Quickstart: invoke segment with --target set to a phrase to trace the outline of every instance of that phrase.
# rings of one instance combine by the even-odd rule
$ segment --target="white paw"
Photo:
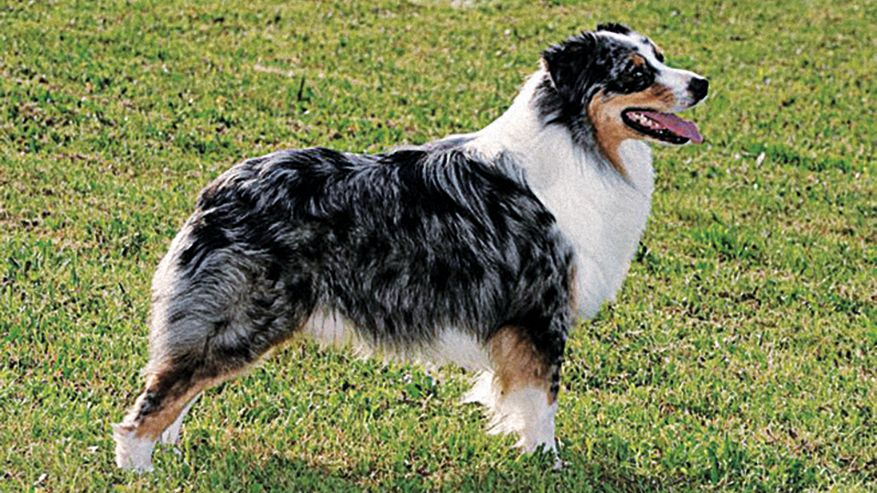
[[[549,441],[528,441],[524,438],[522,438],[516,445],[523,454],[536,453],[545,454],[549,457],[553,458],[552,470],[559,471],[565,468],[569,464],[561,459],[557,448],[556,442],[553,438]]]
[[[113,437],[116,443],[115,452],[115,458],[116,464],[119,468],[139,473],[151,472],[153,468],[151,457],[156,442],[147,438],[139,438],[135,436],[134,432],[130,427],[119,424],[113,424]]]

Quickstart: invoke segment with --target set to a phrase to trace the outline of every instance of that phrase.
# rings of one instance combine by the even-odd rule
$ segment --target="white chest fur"
[[[559,125],[546,126],[530,104],[534,90],[543,74],[537,73],[529,79],[509,110],[490,125],[474,135],[475,139],[467,145],[473,150],[489,158],[502,152],[511,153],[526,170],[528,182],[544,205],[553,213],[563,234],[574,247],[576,256],[577,302],[579,315],[591,318],[596,314],[602,303],[613,300],[627,273],[648,218],[654,181],[650,149],[644,142],[629,140],[620,145],[619,154],[628,174],[626,181],[606,163],[597,161],[596,152],[587,152],[574,143],[568,130]]]
[[[629,174],[628,181],[623,180],[614,170],[588,163],[556,169],[547,183],[532,183],[537,195],[554,215],[562,232],[574,246],[577,265],[576,277],[579,313],[588,318],[594,317],[604,301],[612,301],[621,286],[637,248],[649,215],[653,180],[650,154],[647,145],[634,141],[629,141],[622,145],[621,155]]]

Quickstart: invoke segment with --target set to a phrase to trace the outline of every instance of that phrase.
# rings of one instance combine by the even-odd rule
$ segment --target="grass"
[[[592,2],[271,2],[252,0],[236,6],[212,0],[179,7],[157,2],[12,2],[0,6],[0,360],[0,491],[268,491],[284,490],[606,491],[681,490],[776,491],[874,491],[877,487],[877,249],[875,245],[875,80],[874,3],[814,1]],[[486,438],[478,409],[457,405],[468,380],[454,368],[428,376],[420,367],[381,364],[295,342],[247,376],[211,392],[199,402],[187,422],[179,455],[158,452],[156,473],[141,477],[114,470],[109,428],[141,387],[137,371],[145,362],[149,278],[202,186],[237,160],[280,148],[319,145],[371,151],[483,127],[504,109],[544,46],[601,20],[625,21],[658,40],[672,63],[710,76],[712,99],[692,114],[709,140],[704,146],[656,150],[657,192],[648,232],[618,302],[578,328],[569,344],[558,430],[568,468],[553,474],[538,457],[518,457],[509,449],[512,439]]]

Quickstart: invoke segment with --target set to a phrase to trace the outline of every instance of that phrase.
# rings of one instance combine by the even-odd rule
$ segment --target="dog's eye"
[[[621,91],[632,92],[642,90],[652,82],[652,77],[648,67],[643,64],[630,64],[624,68],[624,70],[618,77],[617,82]]]

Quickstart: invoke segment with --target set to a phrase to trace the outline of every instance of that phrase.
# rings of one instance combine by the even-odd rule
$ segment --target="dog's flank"
[[[454,363],[483,373],[468,399],[486,404],[491,417],[491,431],[517,433],[522,450],[555,449],[554,424],[564,347],[575,314],[590,316],[619,289],[647,220],[652,186],[651,157],[642,138],[677,144],[700,137],[693,125],[667,113],[697,103],[687,74],[664,66],[653,43],[622,26],[614,25],[573,38],[545,52],[542,69],[531,77],[508,112],[482,131],[378,155],[343,153],[321,148],[282,151],[239,163],[216,179],[198,197],[196,209],[171,244],[154,277],[146,389],[114,431],[118,466],[148,471],[155,441],[175,442],[185,413],[200,392],[240,373],[293,334],[304,333],[333,344],[352,342],[365,350],[441,364]]]

